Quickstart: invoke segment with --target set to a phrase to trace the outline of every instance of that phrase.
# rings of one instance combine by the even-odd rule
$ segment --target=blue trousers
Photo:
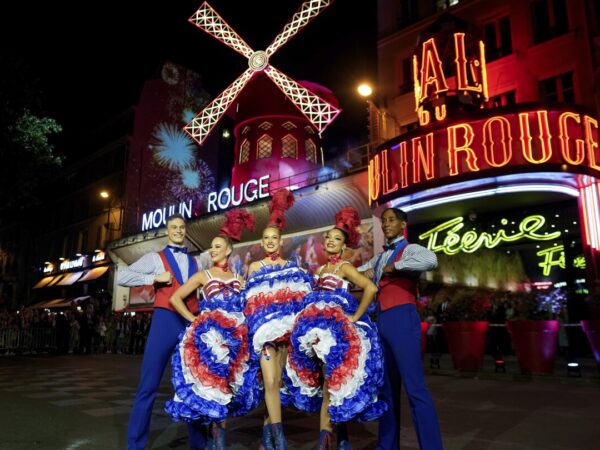
[[[164,370],[178,342],[178,336],[185,329],[187,322],[178,314],[162,308],[155,308],[153,315],[144,353],[139,384],[129,422],[128,437],[128,450],[144,450],[147,444],[153,407]],[[200,450],[206,447],[205,427],[198,425],[188,424],[189,440],[190,448]]]
[[[400,450],[400,404],[401,384],[403,384],[408,397],[413,421],[421,450],[442,450],[441,434],[433,400],[426,386],[422,364],[420,319],[415,305],[408,304],[394,307],[379,313],[377,323],[382,344],[384,356],[385,378],[383,390],[384,397],[388,403],[388,410],[379,422],[379,433],[378,450]]]

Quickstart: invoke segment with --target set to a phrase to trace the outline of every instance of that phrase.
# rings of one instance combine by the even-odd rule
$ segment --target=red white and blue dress
[[[355,313],[360,303],[349,291],[348,282],[337,275],[340,265],[335,272],[315,276],[314,291],[304,299],[304,308],[297,316],[290,340],[290,349],[284,374],[285,383],[289,390],[295,407],[308,412],[316,412],[321,408],[323,383],[323,376],[326,380],[330,398],[328,411],[332,424],[353,421],[369,421],[378,419],[386,410],[385,402],[378,400],[378,392],[383,383],[383,354],[376,327],[366,314],[353,324],[347,316]]]
[[[289,339],[296,316],[302,308],[305,296],[311,292],[312,276],[298,267],[295,262],[289,261],[282,265],[269,265],[260,260],[261,268],[249,276],[244,293],[244,312],[248,325],[249,343],[254,360],[259,362],[264,349],[269,346],[278,347],[288,347]],[[281,402],[283,406],[289,405],[291,401],[284,386],[281,391]]]
[[[241,416],[246,414],[260,403],[260,391],[256,382],[258,365],[252,363],[249,350],[247,328],[242,310],[242,303],[240,294],[241,282],[237,277],[227,280],[214,278],[209,271],[204,271],[209,281],[202,288],[203,299],[200,303],[200,311],[196,319],[181,335],[180,341],[172,358],[172,381],[175,391],[175,397],[167,402],[165,409],[175,421],[207,423],[219,423],[227,417]]]

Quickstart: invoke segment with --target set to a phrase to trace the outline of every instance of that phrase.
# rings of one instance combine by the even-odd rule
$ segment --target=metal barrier
[[[0,354],[22,354],[54,351],[56,348],[56,329],[45,327],[31,328],[23,330],[16,328],[0,328]]]

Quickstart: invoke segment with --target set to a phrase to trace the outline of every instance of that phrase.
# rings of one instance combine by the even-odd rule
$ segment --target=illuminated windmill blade
[[[273,67],[269,65],[264,71],[269,77],[284,93],[296,106],[317,129],[320,133],[334,120],[341,110],[328,103]]]
[[[276,51],[293,37],[297,32],[303,28],[324,9],[330,5],[334,0],[307,0],[302,5],[298,11],[294,14],[291,20],[287,23],[282,31],[277,35],[273,41],[265,51],[268,57],[272,56]]]
[[[247,58],[250,58],[254,52],[251,48],[225,21],[207,2],[204,2],[196,12],[190,17],[189,22],[202,29]]]
[[[189,135],[201,145],[207,136],[248,82],[252,77],[255,72],[250,69],[248,69],[207,106],[191,121],[183,128]]]

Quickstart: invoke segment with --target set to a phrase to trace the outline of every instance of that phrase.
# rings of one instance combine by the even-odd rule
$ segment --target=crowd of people
[[[57,311],[29,308],[23,308],[16,311],[0,310],[0,352],[11,353],[30,353],[42,351],[49,351],[65,354],[81,354],[104,353],[143,354],[152,313],[112,313],[109,308],[102,308],[93,299],[77,306]]]

